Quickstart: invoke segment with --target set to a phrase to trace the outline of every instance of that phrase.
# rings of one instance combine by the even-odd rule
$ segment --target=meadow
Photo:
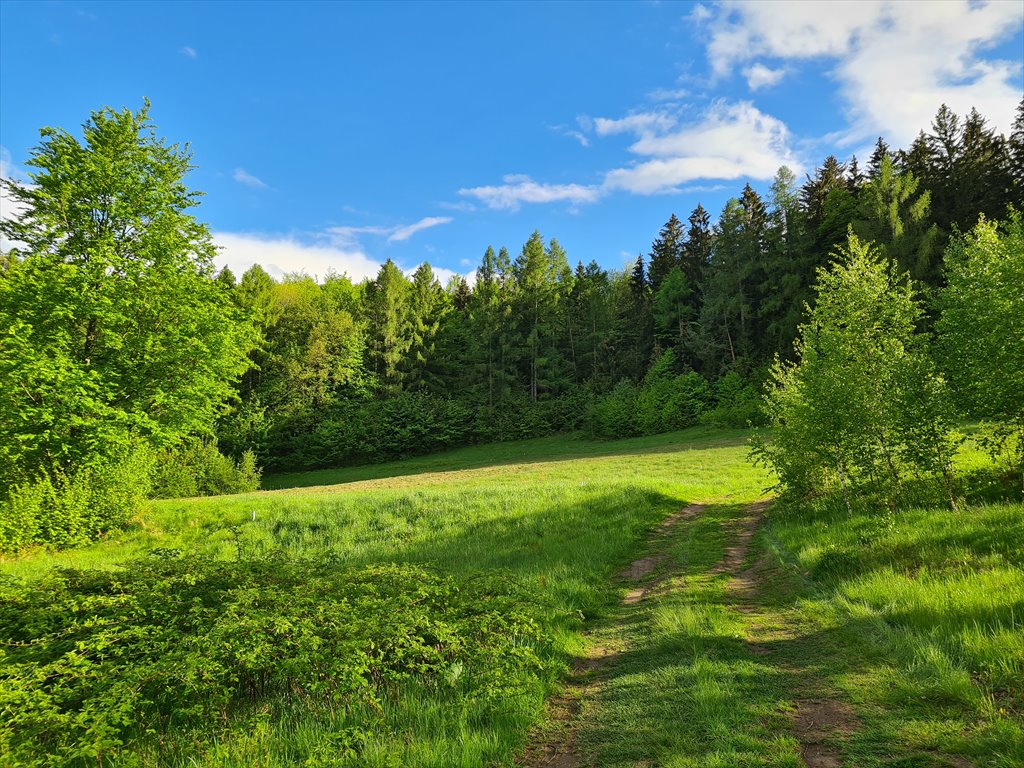
[[[612,442],[551,438],[458,450],[403,462],[267,478],[267,492],[153,502],[130,528],[87,547],[59,552],[38,550],[0,562],[2,648],[0,761],[10,765],[411,766],[548,765],[526,746],[550,739],[572,742],[581,766],[798,766],[817,748],[801,730],[801,701],[834,699],[848,714],[841,728],[816,738],[850,766],[1015,766],[1024,761],[1024,506],[975,487],[976,501],[956,512],[932,506],[893,514],[866,504],[851,516],[836,502],[772,508],[754,521],[742,552],[733,546],[771,479],[748,461],[747,432],[697,430]],[[655,545],[662,558],[643,601],[624,605],[623,569]],[[613,649],[605,663],[590,671],[574,716],[563,718],[552,706],[595,648]],[[650,538],[667,516],[695,502],[706,506],[663,538]],[[968,450],[960,464],[981,471],[985,460]]]

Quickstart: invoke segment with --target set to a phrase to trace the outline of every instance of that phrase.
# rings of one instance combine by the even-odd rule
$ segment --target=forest
[[[374,279],[355,283],[344,275],[271,277],[257,264],[240,276],[216,269],[209,230],[189,212],[199,197],[184,184],[190,161],[187,148],[157,138],[147,104],[140,112],[99,110],[85,126],[84,144],[63,130],[47,128],[31,162],[34,185],[4,184],[28,213],[3,222],[4,235],[21,246],[2,256],[3,392],[0,396],[0,480],[25,519],[43,518],[60,498],[86,497],[100,486],[112,519],[123,519],[142,497],[204,494],[254,488],[260,473],[372,463],[466,445],[579,431],[602,438],[658,434],[698,423],[741,427],[767,423],[760,396],[774,360],[793,361],[799,329],[813,303],[816,280],[851,234],[874,248],[906,280],[921,308],[912,326],[925,335],[936,330],[948,277],[942,254],[960,244],[979,222],[1014,222],[1024,196],[1024,106],[1019,107],[1011,136],[997,134],[977,111],[960,117],[944,106],[908,149],[891,149],[881,137],[867,160],[827,158],[803,182],[781,167],[765,197],[747,183],[714,219],[700,204],[683,221],[674,212],[630,268],[610,272],[593,259],[576,258],[535,230],[520,249],[486,246],[473,281],[457,277],[442,286],[426,262],[407,275],[389,259]],[[7,542],[89,537],[104,525],[92,520],[79,532],[4,533]],[[144,480],[113,490],[125,473]],[[981,400],[956,404],[975,416]],[[957,337],[960,325],[949,323],[946,338]]]

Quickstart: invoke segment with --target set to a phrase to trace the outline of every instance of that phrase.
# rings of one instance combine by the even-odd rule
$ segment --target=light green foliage
[[[908,272],[913,279],[929,284],[936,282],[936,265],[932,263],[938,231],[937,227],[928,220],[930,193],[926,190],[919,191],[920,181],[909,172],[897,173],[891,156],[886,153],[882,157],[877,174],[862,188],[859,204],[861,218],[853,225],[860,237],[876,243],[902,272]]]
[[[972,416],[1002,422],[1017,432],[1016,459],[1024,476],[1024,227],[1020,213],[1014,212],[1002,230],[996,223],[983,219],[966,235],[952,239],[944,254],[948,286],[939,296],[940,318],[936,324],[943,364],[959,403]]]
[[[57,469],[41,472],[32,480],[15,484],[0,502],[0,552],[12,553],[31,546],[44,544],[59,547],[82,545],[125,524],[141,506],[149,494],[153,459],[147,446],[137,443],[125,446],[120,452],[103,462],[83,466],[71,471]]]
[[[797,344],[798,363],[775,362],[766,407],[774,430],[770,439],[763,439],[755,450],[774,467],[783,488],[802,495],[821,490],[837,478],[846,490],[853,483],[882,483],[878,488],[894,502],[906,470],[936,473],[948,478],[952,450],[950,409],[946,401],[944,384],[923,352],[921,337],[914,330],[922,311],[906,281],[872,249],[851,233],[848,244],[830,270],[820,270],[816,301]]]
[[[238,462],[218,451],[217,442],[210,440],[189,440],[172,449],[163,450],[156,455],[152,474],[151,498],[174,498],[251,492],[258,489],[261,473],[257,466],[255,454],[250,450],[244,452]]]
[[[244,371],[253,332],[231,302],[226,286],[213,278],[210,231],[187,212],[198,200],[183,183],[190,166],[188,149],[157,139],[145,105],[139,112],[100,110],[84,126],[83,142],[59,129],[48,128],[29,162],[33,187],[4,182],[9,194],[27,207],[20,219],[2,221],[3,235],[19,243],[0,279],[0,482],[26,482],[38,473],[59,470],[72,474],[115,455],[134,434],[158,444],[170,444],[184,434],[207,430],[231,391],[230,382]]]
[[[1016,467],[1024,487],[1024,289],[1024,227],[1020,213],[1013,212],[1003,228],[982,218],[971,231],[950,241],[945,254],[947,287],[939,294],[939,307],[942,313],[936,326],[943,363],[959,405],[968,415],[992,421],[979,436],[994,454],[1006,453]]]

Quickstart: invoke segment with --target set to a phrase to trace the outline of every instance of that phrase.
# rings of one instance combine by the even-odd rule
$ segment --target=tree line
[[[927,303],[944,284],[943,253],[953,233],[969,230],[981,215],[997,221],[1024,198],[1024,106],[1020,107],[1010,138],[996,133],[976,110],[962,120],[942,106],[929,133],[922,132],[909,149],[892,151],[881,138],[863,169],[856,157],[845,163],[830,155],[801,185],[789,168],[780,168],[765,199],[750,184],[726,203],[715,224],[701,204],[683,222],[674,213],[631,269],[608,271],[595,260],[573,262],[558,242],[534,232],[518,251],[487,247],[472,285],[458,276],[442,286],[427,263],[408,276],[388,260],[374,279],[357,283],[336,274],[318,283],[304,274],[274,281],[257,265],[236,281],[228,272],[220,275],[239,307],[256,317],[261,341],[239,389],[240,406],[219,425],[220,444],[232,453],[254,446],[263,462],[274,469],[305,468],[396,457],[469,442],[516,438],[576,429],[611,437],[677,429],[705,418],[740,427],[758,419],[759,388],[775,355],[793,360],[798,329],[814,299],[816,277],[851,231],[909,276]],[[930,309],[919,322],[931,323]]]
[[[923,300],[914,328],[931,328],[946,279],[942,253],[979,219],[1006,220],[1024,197],[1024,101],[1008,138],[993,130],[976,110],[962,119],[944,106],[908,149],[891,150],[881,138],[866,164],[829,157],[801,184],[787,167],[779,170],[765,198],[748,183],[714,220],[701,204],[683,221],[673,214],[632,268],[608,271],[594,259],[572,259],[557,241],[534,232],[518,250],[486,248],[472,283],[457,276],[443,285],[427,263],[408,275],[388,260],[373,279],[355,282],[344,275],[271,277],[257,265],[239,277],[214,269],[215,251],[208,228],[190,214],[199,197],[185,186],[191,152],[156,136],[147,103],[139,112],[100,110],[85,124],[82,141],[63,130],[46,128],[29,162],[33,185],[3,184],[25,213],[0,225],[15,248],[0,257],[0,482],[8,497],[1,522],[8,541],[79,540],[124,517],[141,496],[230,491],[256,487],[260,465],[275,471],[377,461],[469,443],[579,430],[610,438],[670,430],[698,422],[743,426],[765,419],[759,394],[774,359],[796,360],[801,326],[815,306],[815,283],[850,233],[874,246],[882,261],[908,276]]]

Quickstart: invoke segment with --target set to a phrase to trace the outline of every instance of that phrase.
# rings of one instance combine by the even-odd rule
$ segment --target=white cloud
[[[330,272],[344,273],[354,280],[375,276],[381,265],[358,249],[344,248],[331,244],[308,244],[287,236],[271,236],[253,233],[214,232],[213,236],[214,242],[220,249],[216,261],[221,266],[227,266],[239,277],[254,264],[259,264],[272,276],[278,278],[290,273],[302,273],[321,278]]]
[[[641,128],[638,140],[629,148],[633,153],[650,159],[631,166],[610,171],[606,176],[604,186],[608,189],[620,189],[639,194],[650,194],[681,191],[678,186],[698,179],[727,180],[742,178],[771,179],[782,164],[798,171],[802,164],[790,148],[792,138],[786,125],[776,118],[761,112],[749,102],[730,103],[720,100],[712,104],[699,121],[657,135]]]
[[[599,117],[594,119],[594,129],[598,136],[605,136],[626,133],[640,133],[654,131],[662,131],[670,129],[675,123],[675,118],[663,112],[632,113],[624,118],[612,119]]]
[[[546,184],[533,181],[530,177],[522,175],[508,175],[503,178],[504,184],[460,189],[458,194],[476,198],[491,208],[498,209],[517,210],[522,203],[539,203],[568,202],[574,204],[593,202],[600,197],[601,191],[598,187],[578,184]]]
[[[763,87],[771,87],[781,81],[785,74],[785,69],[772,69],[760,63],[756,63],[752,66],[744,69],[743,73],[751,90],[757,90]]]
[[[231,176],[236,182],[255,189],[268,189],[268,185],[264,181],[240,168],[236,168]]]
[[[400,226],[393,229],[387,239],[387,242],[400,242],[408,240],[411,236],[420,231],[433,227],[449,223],[454,220],[450,217],[426,217],[411,225]]]
[[[585,148],[590,146],[590,139],[582,131],[571,128],[565,125],[556,125],[551,127],[551,130],[563,136],[573,139],[578,142],[581,146]]]
[[[689,15],[686,18],[694,22],[699,23],[703,22],[711,18],[714,14],[705,5],[698,3],[693,8]]]
[[[601,184],[543,184],[525,176],[506,176],[502,185],[486,186],[460,190],[460,194],[475,197],[492,208],[515,210],[523,203],[569,202],[575,205],[594,202],[612,192],[619,190],[642,195],[709,191],[718,188],[705,186],[681,186],[697,180],[771,179],[783,164],[798,173],[803,165],[791,147],[793,136],[782,121],[757,109],[750,101],[732,103],[720,100],[711,104],[697,120],[682,125],[676,116],[666,111],[635,113],[619,119],[597,118],[593,121],[594,132],[602,136],[630,133],[637,138],[628,150],[641,158],[633,164],[607,171]]]
[[[11,155],[6,147],[0,146],[0,178],[13,184],[26,185],[29,180],[27,174],[20,168],[13,163]],[[26,208],[24,204],[10,197],[5,186],[0,186],[0,220],[18,219]],[[0,234],[0,250],[5,252],[22,244],[20,242],[9,240],[4,236]]]
[[[843,140],[848,144],[882,133],[893,144],[907,144],[919,130],[927,128],[941,102],[962,115],[975,106],[1001,131],[1008,131],[1021,94],[1017,82],[1021,69],[1020,59],[1010,62],[983,59],[982,52],[992,45],[1020,33],[1024,23],[1024,3],[961,0],[923,4],[877,0],[837,0],[827,3],[742,2],[731,0],[720,5],[717,17],[709,23],[711,38],[706,51],[716,76],[729,74],[734,66],[765,57],[787,60],[831,59],[836,62],[832,70],[852,123]]]
[[[690,93],[684,89],[673,89],[657,88],[647,94],[647,99],[654,101],[677,101],[686,98]]]
[[[193,60],[197,59],[199,55],[197,51],[193,48],[189,46],[183,46],[179,51],[180,54],[188,58]]]
[[[477,206],[468,201],[456,201],[454,202],[448,201],[437,202],[437,207],[447,210],[462,212],[474,212],[479,210]]]

